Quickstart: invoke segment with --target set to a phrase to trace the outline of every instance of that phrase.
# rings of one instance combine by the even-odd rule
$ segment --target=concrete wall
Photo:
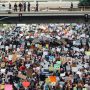
[[[42,7],[59,7],[66,8],[70,8],[71,4],[71,2],[44,2],[46,3],[42,2],[39,2],[39,6]],[[73,2],[74,9],[75,8],[78,6],[78,2]]]
[[[71,4],[71,2],[67,2],[63,1],[64,2],[58,1],[60,2],[56,1],[53,2],[51,1],[47,2],[39,2],[39,10],[43,10],[42,9],[44,10],[48,8],[70,8]],[[32,10],[33,9],[36,7],[36,2],[30,2]],[[80,2],[77,1],[75,2],[73,2],[73,7],[76,8],[78,7],[78,3]],[[9,5],[9,2],[7,2],[5,3],[0,3],[1,7],[2,5],[3,4],[7,5],[5,6]],[[15,2],[10,2],[12,3],[12,9],[15,8],[13,7]],[[19,2],[17,2],[15,3],[19,4]],[[29,3],[27,2],[26,2],[27,4]],[[17,0],[19,1],[21,0]],[[23,2],[22,1],[22,3],[23,3]]]
[[[23,24],[28,23],[85,23],[85,20],[84,16],[28,16],[30,17],[26,16],[27,17],[23,16],[20,20],[19,17],[11,17],[1,21],[0,22],[1,23],[7,24],[6,23],[10,24],[21,23],[25,23]],[[90,17],[88,20],[88,23],[90,23]],[[0,18],[2,18],[1,16]]]
[[[39,7],[62,7],[62,8],[69,8],[71,4],[71,2],[65,2],[63,1],[63,2],[58,2],[58,1],[52,2],[52,1],[49,1],[49,2],[39,2]],[[76,8],[79,2],[77,1],[77,2],[73,2],[73,6]],[[32,7],[35,7],[36,4],[35,2],[30,2]],[[15,2],[11,2],[12,3],[12,6]],[[6,4],[10,2],[7,2],[3,4]],[[2,4],[3,2],[1,3],[0,4]],[[19,2],[16,2],[19,3]],[[18,0],[19,1],[19,0]]]
[[[71,2],[80,1],[78,0],[0,0],[0,2],[3,2],[8,1],[6,2],[13,1],[43,1],[41,2],[45,1],[49,1],[47,2],[51,1],[55,2],[56,1],[67,1],[65,2],[70,1]]]

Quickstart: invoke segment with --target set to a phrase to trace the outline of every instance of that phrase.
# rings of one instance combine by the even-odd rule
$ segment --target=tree
[[[79,6],[90,6],[90,0],[80,0]]]

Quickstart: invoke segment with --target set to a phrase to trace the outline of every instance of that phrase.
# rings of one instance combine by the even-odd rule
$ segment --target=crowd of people
[[[29,12],[33,10],[35,11],[39,11],[39,2],[37,0],[36,3],[35,7],[32,7],[31,3],[30,2],[26,2],[14,3],[15,4],[9,3],[9,8],[10,10],[14,10],[14,12],[19,12],[17,11],[22,12],[22,11],[27,12],[25,11]],[[70,6],[71,10],[73,10],[73,5],[72,1]],[[5,7],[5,4],[1,5]],[[48,6],[47,9],[49,8]]]
[[[1,88],[2,85],[6,85],[7,84],[12,85],[13,90],[90,90],[90,35],[89,28],[88,28],[83,24],[37,24],[33,25],[34,24],[30,25],[29,30],[26,30],[26,27],[22,29],[21,28],[23,27],[16,27],[16,26],[9,31],[0,31],[0,35],[3,37],[0,37],[0,90],[4,89],[6,87]]]
[[[22,11],[26,12],[24,11],[30,11],[31,10],[31,6],[29,1],[27,5],[25,1],[24,3],[18,3],[20,4],[15,3],[14,6],[10,3],[9,4],[9,9],[13,9],[11,8],[14,7],[14,10],[15,12],[20,11],[21,12]],[[38,11],[38,0],[36,3],[35,11]]]

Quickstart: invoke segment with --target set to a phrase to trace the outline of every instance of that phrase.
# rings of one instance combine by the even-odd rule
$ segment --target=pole
[[[19,21],[21,21],[22,15],[22,13],[19,13]]]

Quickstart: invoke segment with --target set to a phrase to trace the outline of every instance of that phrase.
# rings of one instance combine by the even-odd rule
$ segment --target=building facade
[[[64,8],[62,7],[66,8],[64,7],[69,8],[70,8],[71,4],[72,1],[74,8],[77,8],[78,6],[79,0],[0,0],[0,3],[5,3],[3,4],[8,3],[12,3],[12,5],[16,3],[18,4],[19,2],[23,2],[21,3],[26,2],[28,3],[29,1],[31,3],[31,7],[35,7],[36,3],[36,1],[39,1],[39,7],[41,8],[45,7],[45,8],[50,7],[54,7],[58,8],[56,7]]]
[[[21,1],[30,2],[28,1],[33,2],[37,1],[44,2],[54,2],[58,1],[61,2],[65,1],[66,3],[66,1],[73,2],[80,1],[78,0],[0,0],[0,2],[20,2]]]

